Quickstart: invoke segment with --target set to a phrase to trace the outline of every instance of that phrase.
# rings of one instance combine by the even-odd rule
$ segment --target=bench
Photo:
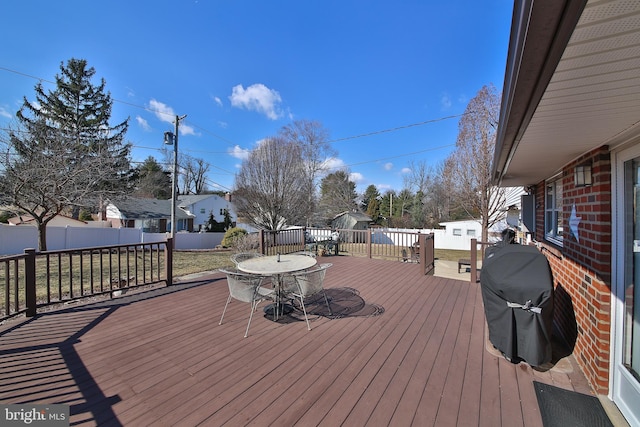
[[[460,273],[460,270],[464,265],[465,269],[465,273],[467,266],[470,270],[471,268],[471,260],[469,259],[459,259],[458,262],[458,273]]]

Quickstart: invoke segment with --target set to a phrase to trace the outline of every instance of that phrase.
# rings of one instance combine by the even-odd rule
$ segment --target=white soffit
[[[606,145],[613,146],[640,135],[640,0],[613,0],[609,1],[591,1],[587,4],[558,66],[520,142],[503,181],[503,185],[520,185],[533,184],[552,175],[561,170],[563,166],[585,153],[599,146]]]

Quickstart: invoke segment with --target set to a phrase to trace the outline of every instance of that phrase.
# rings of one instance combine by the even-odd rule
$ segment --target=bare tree
[[[245,218],[256,226],[271,230],[279,230],[287,224],[298,224],[305,220],[307,210],[306,206],[309,201],[308,192],[308,180],[302,159],[301,147],[296,142],[279,137],[266,138],[243,162],[235,180],[234,200],[238,215]]]
[[[118,160],[106,151],[94,156],[80,156],[74,143],[74,139],[65,132],[50,127],[43,123],[36,126],[34,122],[29,130],[23,129],[13,129],[10,133],[6,149],[0,160],[3,173],[0,179],[0,202],[13,206],[32,217],[37,225],[39,233],[39,251],[47,250],[46,235],[46,226],[57,214],[66,213],[74,207],[84,207],[88,200],[93,200],[105,183],[116,177],[119,169]],[[103,194],[108,195],[103,189]]]
[[[480,216],[482,228],[482,240],[487,241],[489,228],[501,219],[500,212],[505,204],[504,190],[492,185],[491,167],[494,151],[500,104],[500,100],[494,85],[483,87],[469,103],[459,123],[459,131],[456,144],[456,148],[447,160],[446,167],[458,205],[470,217]]]
[[[198,158],[194,158],[190,156],[182,156],[179,163],[180,163],[182,187],[181,194],[202,194],[206,189],[206,174],[209,170],[210,165],[205,160]]]
[[[416,227],[436,227],[440,222],[449,218],[450,195],[445,182],[444,163],[435,166],[429,165],[423,161],[418,162],[411,162],[409,167],[411,172],[405,176],[405,186],[415,191],[417,198],[411,209],[412,217],[412,221]]]
[[[308,202],[304,206],[307,225],[311,225],[313,213],[316,211],[318,196],[316,189],[318,188],[320,178],[327,169],[327,160],[336,156],[336,151],[333,149],[328,141],[329,135],[328,131],[317,121],[303,120],[298,120],[282,128],[279,133],[280,137],[288,141],[296,143],[300,148],[307,181]]]

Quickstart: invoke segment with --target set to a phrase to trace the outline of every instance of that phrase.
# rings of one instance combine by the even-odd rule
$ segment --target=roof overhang
[[[492,167],[494,182],[503,186],[525,186],[535,184],[561,171],[564,166],[587,152],[604,145],[615,146],[640,136],[640,3],[635,0],[620,0],[613,2],[586,0],[526,0],[515,1],[495,154]]]

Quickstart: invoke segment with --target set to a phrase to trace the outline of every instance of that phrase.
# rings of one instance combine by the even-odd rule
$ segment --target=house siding
[[[555,298],[554,323],[561,335],[574,349],[573,353],[585,375],[597,393],[607,394],[609,382],[611,308],[611,262],[612,252],[611,157],[607,147],[601,147],[566,165],[563,171],[563,225],[564,233],[563,246],[559,247],[544,239],[545,181],[536,185],[536,238],[543,253],[549,261],[554,275]],[[573,176],[575,167],[586,163],[591,164],[593,185],[584,187],[575,187]],[[570,232],[569,222],[574,204],[577,217],[581,218],[578,227],[579,242]]]

